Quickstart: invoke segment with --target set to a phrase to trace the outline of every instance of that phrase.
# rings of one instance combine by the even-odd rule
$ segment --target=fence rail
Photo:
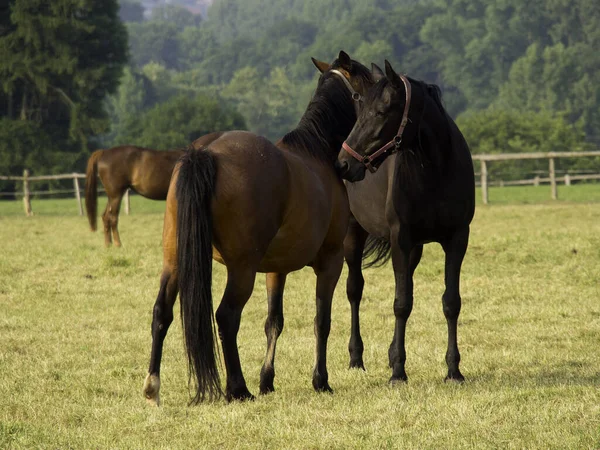
[[[505,154],[481,155],[472,155],[473,160],[477,160],[481,162],[480,183],[482,190],[482,199],[484,204],[489,204],[488,163],[496,161],[543,159],[548,159],[549,163],[549,175],[548,180],[551,187],[551,198],[555,200],[558,198],[557,185],[557,181],[555,165],[555,159],[560,158],[572,158],[600,156],[600,151],[576,151],[572,152],[560,152]],[[572,180],[585,180],[600,179],[600,175],[565,175],[562,179],[565,184],[569,185]],[[537,185],[543,180],[537,176],[530,182],[527,180],[519,180],[519,184],[536,184],[537,177]]]
[[[22,176],[0,176],[0,181],[23,181],[23,190],[22,194],[23,198],[24,208],[26,216],[32,216],[33,212],[31,204],[31,195],[49,195],[61,193],[74,193],[77,204],[79,215],[83,216],[83,207],[79,179],[86,178],[86,174],[77,173],[52,175],[30,176],[29,171],[25,169]],[[30,191],[29,184],[30,182],[54,180],[61,180],[64,179],[72,179],[74,188],[73,190]],[[125,202],[125,212],[128,216],[130,212],[130,205],[129,188],[125,194],[124,198]],[[102,189],[98,189],[99,192],[105,191]]]
[[[600,157],[600,151],[576,151],[570,152],[525,153],[515,154],[496,154],[472,155],[473,160],[481,162],[481,170],[478,174],[480,180],[479,184],[482,189],[482,197],[484,205],[489,203],[489,186],[536,185],[543,183],[550,183],[552,199],[558,199],[557,183],[561,182],[568,186],[572,181],[589,180],[600,180],[600,174],[573,175],[568,173],[561,177],[557,177],[557,172],[555,168],[555,159],[562,158]],[[79,215],[83,215],[83,209],[79,179],[85,179],[86,175],[81,173],[76,173],[52,175],[30,176],[28,170],[24,170],[23,176],[0,176],[0,181],[23,181],[23,190],[22,194],[25,212],[27,216],[32,216],[31,195],[48,195],[60,193],[74,193],[77,204]],[[488,178],[488,163],[513,160],[530,160],[532,159],[548,159],[549,165],[548,173],[550,177],[542,177],[538,176],[527,180],[501,181],[491,182]],[[73,179],[74,190],[36,191],[30,191],[29,183],[33,182],[53,180],[61,180],[64,179]],[[125,195],[125,213],[130,214],[130,206],[129,189]],[[18,195],[16,192],[9,195]],[[6,195],[6,193],[0,193],[0,195]],[[99,192],[104,191],[99,188]]]

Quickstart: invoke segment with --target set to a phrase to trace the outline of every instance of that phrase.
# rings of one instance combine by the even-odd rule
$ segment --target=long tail
[[[93,152],[89,159],[87,164],[86,175],[85,200],[87,217],[92,231],[96,231],[97,227],[97,168],[98,160],[101,156],[104,150],[98,150]]]
[[[207,151],[188,150],[180,159],[180,166],[176,183],[177,215],[177,259],[182,323],[188,359],[190,381],[194,375],[196,379],[196,394],[191,403],[198,403],[206,398],[213,399],[222,395],[217,359],[216,342],[216,332],[214,323],[211,286],[212,282],[212,222],[210,209],[216,174],[216,167],[212,155]]]

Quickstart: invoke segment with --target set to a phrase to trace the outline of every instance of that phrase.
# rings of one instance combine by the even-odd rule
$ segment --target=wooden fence
[[[480,178],[480,182],[482,193],[482,199],[484,204],[489,204],[488,163],[495,161],[524,160],[535,159],[548,159],[549,163],[549,178],[544,178],[536,177],[530,180],[521,180],[509,182],[504,182],[504,185],[523,185],[530,184],[534,185],[539,184],[544,181],[549,181],[551,188],[551,199],[558,199],[557,186],[557,182],[562,180],[566,185],[570,185],[573,180],[596,180],[600,179],[600,174],[586,175],[571,175],[567,174],[561,178],[556,178],[555,159],[560,158],[572,158],[600,156],[600,151],[575,151],[573,152],[522,153],[512,154],[476,155],[472,155],[473,159],[481,162]]]
[[[49,195],[61,193],[74,193],[77,204],[79,215],[83,215],[83,207],[79,179],[86,179],[86,174],[77,173],[54,175],[30,176],[29,171],[25,169],[22,176],[0,176],[0,180],[13,181],[23,181],[23,194],[22,192],[25,214],[29,216],[33,215],[31,200],[31,195]],[[34,192],[30,191],[30,182],[54,180],[61,180],[63,179],[73,179],[74,190],[63,191],[40,191]],[[130,213],[130,205],[129,188],[124,195],[124,207],[126,215]],[[105,191],[102,189],[98,189],[99,192]]]
[[[516,185],[538,185],[545,182],[549,182],[551,187],[551,199],[558,199],[557,183],[562,182],[566,185],[570,185],[573,180],[600,180],[600,174],[574,175],[567,174],[558,178],[555,166],[555,159],[560,158],[600,157],[600,151],[576,152],[570,152],[527,153],[472,155],[473,160],[481,161],[481,169],[479,173],[483,204],[489,204],[489,195],[488,164],[497,161],[540,159],[549,159],[548,178],[537,177],[527,180],[506,181],[497,183],[503,186]],[[73,193],[78,207],[79,215],[83,215],[83,209],[79,179],[85,179],[85,174],[77,173],[54,175],[30,176],[28,170],[24,170],[23,176],[0,176],[0,180],[23,181],[23,202],[26,216],[33,215],[31,200],[31,195],[50,195],[60,193]],[[30,182],[54,180],[62,179],[73,179],[74,190],[64,191],[50,191],[30,192]],[[125,195],[124,209],[126,214],[130,214],[130,199],[128,190]]]

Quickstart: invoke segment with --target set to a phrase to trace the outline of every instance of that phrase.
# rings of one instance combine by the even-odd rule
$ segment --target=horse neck
[[[328,92],[318,91],[309,104],[298,125],[294,130],[286,135],[282,140],[286,145],[291,146],[305,148],[309,154],[319,159],[324,160],[333,164],[336,159],[342,144],[349,134],[356,120],[354,108],[348,93],[344,92],[345,97],[336,99],[333,97],[335,91]]]
[[[443,171],[451,154],[451,134],[449,118],[446,113],[431,96],[427,95],[424,102],[424,108],[422,112],[422,116],[418,124],[418,133],[417,137],[419,144],[418,152],[422,152],[422,157],[439,172]]]
[[[397,157],[397,166],[395,176],[396,182],[401,189],[411,197],[420,198],[425,192],[434,188],[440,181],[444,172],[447,168],[451,147],[449,123],[445,111],[441,109],[433,99],[427,95],[421,109],[411,118],[415,127],[411,139],[412,145],[407,146]]]

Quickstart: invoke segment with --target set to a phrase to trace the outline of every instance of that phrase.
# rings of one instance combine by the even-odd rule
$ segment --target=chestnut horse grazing
[[[312,60],[322,72],[315,93],[297,127],[274,145],[266,139],[249,132],[236,131],[226,132],[202,149],[188,151],[176,165],[168,192],[163,233],[164,258],[159,292],[153,311],[151,360],[143,391],[150,403],[159,404],[160,364],[164,338],[173,318],[173,305],[179,290],[184,337],[191,377],[196,385],[192,403],[217,398],[223,394],[218,369],[211,289],[213,258],[227,267],[226,288],[215,315],[226,372],[225,396],[228,401],[252,399],[243,375],[237,345],[237,337],[242,311],[252,292],[257,272],[267,272],[268,315],[265,325],[267,351],[260,378],[260,393],[273,392],[275,346],[283,327],[283,292],[287,274],[311,265],[317,277],[314,331],[316,336],[316,361],[311,382],[316,391],[331,391],[326,364],[326,351],[329,332],[332,296],[343,266],[343,241],[348,226],[349,210],[346,190],[334,167],[339,148],[356,120],[355,106],[349,86],[357,90],[370,79],[370,71],[341,52],[332,65]]]
[[[113,239],[116,246],[121,246],[121,242],[118,229],[118,219],[122,198],[129,187],[144,197],[154,200],[166,200],[171,175],[176,162],[184,153],[184,149],[165,151],[160,151],[128,145],[94,151],[88,161],[86,173],[86,186],[85,193],[87,214],[92,232],[97,229],[97,178],[99,177],[105,189],[108,199],[107,205],[102,216],[104,228],[105,246],[111,246]],[[191,146],[199,147],[218,137],[221,133],[212,133],[195,140]]]
[[[405,362],[405,329],[413,304],[413,274],[421,258],[424,243],[439,242],[445,253],[445,291],[442,297],[443,312],[447,321],[448,341],[446,359],[448,369],[446,380],[464,381],[459,368],[460,357],[457,341],[457,323],[461,307],[459,287],[461,266],[468,244],[470,224],[474,214],[475,198],[474,172],[469,148],[461,132],[443,108],[438,87],[396,74],[386,60],[386,78],[378,67],[373,76],[379,80],[368,92],[354,128],[343,145],[337,165],[343,177],[348,180],[347,187],[352,214],[345,246],[345,255],[349,270],[347,289],[352,311],[352,327],[349,347],[351,367],[363,367],[363,344],[360,333],[358,312],[364,283],[361,268],[363,253],[376,255],[370,264],[385,261],[391,251],[396,288],[393,310],[395,315],[394,335],[389,350],[389,364],[392,370],[391,383],[406,381]]]

